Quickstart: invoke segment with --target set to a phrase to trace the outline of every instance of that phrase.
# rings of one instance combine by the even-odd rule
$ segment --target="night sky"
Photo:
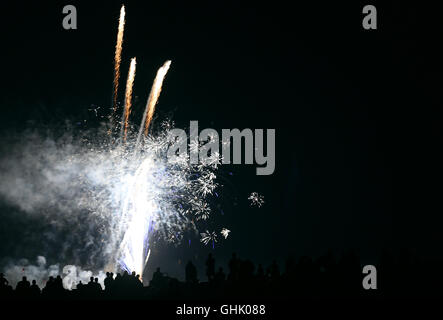
[[[125,1],[126,20],[122,68],[121,89],[125,80],[130,58],[137,56],[134,113],[142,111],[157,69],[169,58],[172,62],[157,109],[157,118],[172,117],[178,127],[188,127],[190,120],[198,120],[201,128],[276,128],[276,170],[272,176],[255,176],[255,165],[240,165],[223,169],[229,181],[222,190],[229,199],[223,219],[232,232],[228,240],[219,242],[214,250],[194,242],[190,248],[170,246],[153,254],[151,262],[173,275],[182,277],[184,263],[191,257],[202,268],[207,252],[213,252],[218,262],[225,263],[234,250],[241,257],[268,264],[274,259],[282,261],[290,255],[318,256],[331,249],[337,253],[351,249],[356,250],[364,262],[376,262],[384,248],[396,252],[409,250],[422,257],[441,257],[442,215],[441,190],[442,173],[441,130],[443,33],[442,22],[436,9],[417,4],[409,6],[402,2],[374,2],[378,10],[378,30],[368,31],[361,27],[363,3],[342,4],[336,2],[289,5],[276,2],[241,4],[224,1],[183,2],[178,4],[161,1]],[[3,5],[1,11],[1,78],[1,129],[3,133],[23,130],[37,123],[48,125],[68,119],[81,122],[92,106],[109,107],[111,102],[114,52],[118,16],[122,1],[72,1],[61,3],[35,2]],[[41,248],[18,238],[18,231],[31,222],[5,206],[1,212],[0,257],[33,258]],[[62,29],[62,7],[67,4],[76,5],[78,15],[78,30]],[[260,209],[250,207],[247,198],[253,190],[263,194],[267,203]],[[56,262],[57,255],[48,258]]]

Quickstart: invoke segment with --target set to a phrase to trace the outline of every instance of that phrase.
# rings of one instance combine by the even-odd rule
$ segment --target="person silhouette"
[[[36,280],[32,280],[32,285],[30,287],[30,291],[32,295],[32,296],[36,297],[40,295],[41,291],[39,287],[36,283]]]
[[[45,285],[45,286],[42,291],[43,291],[44,294],[52,294],[54,286],[54,279],[51,275]]]
[[[0,296],[4,294],[7,294],[7,292],[12,290],[12,287],[9,286],[9,283],[7,279],[5,278],[3,273],[0,273]]]
[[[94,291],[94,286],[95,288],[94,281],[94,277],[90,277],[90,281],[88,283],[86,287],[88,291],[89,293],[90,291],[90,293]]]
[[[254,264],[249,260],[245,260],[247,261],[242,261],[240,268],[241,280],[244,280],[251,281],[253,277],[254,273]]]
[[[209,283],[210,282],[214,279],[215,271],[215,259],[213,258],[211,253],[210,252],[206,261],[206,274],[208,278]]]
[[[133,288],[137,286],[138,285],[136,281],[137,281],[136,273],[137,272],[133,271],[132,272],[129,279],[129,285]]]
[[[152,277],[151,284],[154,286],[159,286],[162,281],[163,277],[163,276],[162,272],[161,272],[159,267],[158,266],[155,272],[154,272]]]
[[[0,287],[6,287],[9,283],[7,279],[5,278],[3,273],[0,273]]]
[[[278,279],[280,275],[280,273],[278,265],[276,261],[274,260],[272,263],[270,272],[271,274],[271,278],[274,280]]]
[[[94,281],[94,290],[97,291],[95,292],[102,291],[102,288],[99,282],[98,283],[98,278],[95,278]]]
[[[29,288],[30,288],[30,284],[28,280],[27,282],[27,277],[25,276],[23,276],[21,281],[17,283],[16,290],[20,290],[25,289],[25,290]]]
[[[63,285],[63,281],[60,275],[58,275],[55,280],[54,283],[54,289],[58,291],[62,291],[64,290]]]
[[[223,283],[225,280],[225,272],[224,274],[223,269],[221,266],[218,271],[215,275],[215,279],[214,277],[215,282],[219,285]]]
[[[120,285],[122,280],[122,275],[119,273],[118,272],[115,278],[115,284],[118,285],[116,284]]]
[[[256,277],[259,282],[260,282],[264,281],[266,277],[265,278],[265,274],[262,264],[259,264],[258,267]]]
[[[230,272],[228,277],[230,281],[233,281],[238,280],[238,272],[239,262],[236,256],[236,253],[233,253],[231,258],[229,262],[229,270]]]
[[[114,280],[113,278],[113,274],[109,272],[107,272],[106,275],[106,277],[104,281],[105,291],[109,291],[111,288]]]
[[[194,283],[194,284],[198,282],[197,276],[197,272],[196,268],[190,260],[189,260],[186,266],[185,270],[186,278],[186,282],[190,283]]]
[[[26,276],[23,276],[21,281],[18,282],[16,287],[16,291],[18,295],[23,296],[27,296],[30,292],[30,282],[28,281]]]
[[[139,274],[138,275],[137,273],[136,278],[137,281],[135,282],[138,287],[143,288],[143,283],[141,278]]]

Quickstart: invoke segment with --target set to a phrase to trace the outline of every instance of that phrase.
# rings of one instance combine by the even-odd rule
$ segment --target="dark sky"
[[[277,139],[276,172],[270,177],[256,177],[253,166],[236,168],[226,192],[240,203],[226,212],[227,223],[232,231],[232,237],[215,249],[216,258],[225,261],[232,251],[258,262],[270,262],[273,258],[282,259],[291,254],[316,256],[330,248],[337,251],[356,249],[364,261],[374,261],[384,247],[393,250],[409,249],[422,256],[440,256],[442,213],[441,195],[442,161],[441,145],[442,31],[442,23],[435,8],[419,4],[408,5],[403,2],[374,2],[378,10],[378,30],[366,31],[361,26],[363,3],[342,4],[337,2],[284,4],[277,2],[242,4],[224,1],[182,2],[178,4],[161,1],[126,1],[126,23],[122,67],[124,80],[131,57],[137,56],[137,73],[135,86],[136,110],[144,105],[157,68],[167,59],[173,60],[158,108],[159,116],[172,115],[178,126],[188,126],[190,120],[199,120],[201,127],[226,128],[275,128]],[[70,1],[65,3],[35,2],[4,5],[1,11],[1,130],[22,129],[30,125],[27,120],[49,123],[66,118],[81,119],[92,105],[109,106],[112,92],[113,59],[117,22],[121,1]],[[188,250],[169,248],[152,260],[173,273],[180,270],[170,265],[197,253],[199,265],[209,248]],[[62,27],[62,9],[65,4],[74,4],[78,11],[78,30],[65,31]],[[266,203],[262,209],[249,209],[246,197],[252,190],[264,194]],[[2,234],[2,243],[13,242],[14,234]],[[0,253],[8,256],[5,244]]]

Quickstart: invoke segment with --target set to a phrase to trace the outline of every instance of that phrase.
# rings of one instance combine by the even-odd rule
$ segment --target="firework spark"
[[[124,127],[122,127],[123,133],[123,140],[126,141],[128,127],[129,125],[129,116],[131,112],[132,100],[132,94],[136,68],[136,59],[135,57],[131,59],[131,62],[129,71],[126,85],[125,100],[125,106],[124,111],[123,118]]]
[[[112,112],[111,121],[112,122],[113,117],[117,109],[117,101],[119,84],[120,72],[121,57],[123,41],[124,30],[125,20],[125,8],[123,4],[120,11],[119,24],[118,29],[117,40],[115,49],[114,68],[113,96],[113,108]]]

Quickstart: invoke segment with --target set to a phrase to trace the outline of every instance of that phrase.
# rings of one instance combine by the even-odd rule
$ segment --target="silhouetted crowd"
[[[330,252],[314,260],[306,256],[299,259],[287,258],[283,272],[275,260],[265,268],[260,264],[256,267],[250,260],[241,260],[233,253],[228,265],[230,272],[226,275],[222,267],[216,268],[215,258],[210,253],[206,261],[206,281],[199,281],[196,267],[190,260],[185,267],[185,282],[164,275],[158,267],[147,287],[143,286],[140,275],[125,273],[115,275],[111,272],[107,272],[103,288],[96,278],[91,277],[89,282],[84,284],[80,281],[73,290],[64,290],[62,277],[49,277],[42,290],[33,279],[31,284],[25,276],[13,290],[2,273],[0,277],[0,298],[7,299],[113,299],[189,300],[196,299],[205,300],[226,298],[271,299],[283,299],[313,297],[338,297],[361,298],[424,296],[441,295],[440,290],[443,281],[440,277],[436,277],[443,266],[441,263],[432,263],[415,260],[407,257],[395,258],[385,253],[377,267],[377,290],[364,290],[362,285],[363,275],[359,258],[350,251],[336,260]]]

